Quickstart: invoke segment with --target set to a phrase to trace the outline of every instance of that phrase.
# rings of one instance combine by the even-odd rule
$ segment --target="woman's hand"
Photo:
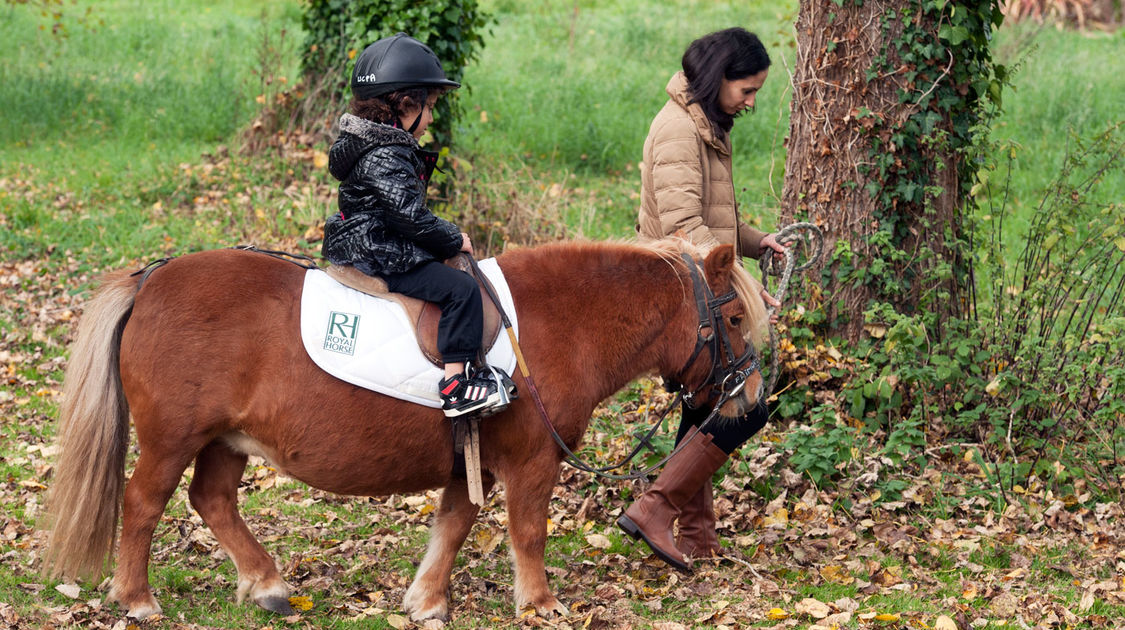
[[[783,256],[788,250],[785,246],[781,245],[776,239],[776,233],[769,233],[762,238],[759,244],[759,250],[762,254],[766,254],[765,249],[768,248],[774,250],[775,255],[779,254]]]
[[[467,233],[461,232],[462,239],[462,243],[460,251],[465,252],[471,255],[473,254],[473,250],[470,238]]]
[[[772,255],[783,260],[788,248],[780,244],[776,239],[776,233],[769,233],[762,238],[759,244],[759,249],[762,256],[767,255],[767,248],[773,250]],[[779,320],[778,313],[782,304],[764,289],[761,292],[762,299],[767,306],[773,307],[774,311],[770,318],[771,324],[776,324]]]

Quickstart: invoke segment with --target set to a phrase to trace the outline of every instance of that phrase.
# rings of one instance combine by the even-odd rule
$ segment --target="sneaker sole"
[[[497,414],[506,410],[509,405],[505,404],[497,405],[491,406],[481,410],[479,414],[480,418],[488,417]]]
[[[488,408],[495,407],[502,399],[498,392],[478,401],[474,405],[450,409],[443,409],[445,416],[449,418],[472,414],[475,412],[482,410],[488,411]],[[491,413],[485,414],[481,415],[491,415]]]

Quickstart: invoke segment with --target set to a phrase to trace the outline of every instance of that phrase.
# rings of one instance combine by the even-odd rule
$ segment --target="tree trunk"
[[[902,0],[845,0],[841,3],[802,0],[797,21],[797,52],[781,216],[782,224],[807,219],[825,229],[825,256],[821,274],[810,273],[809,282],[820,281],[828,331],[854,341],[864,333],[864,312],[874,302],[890,303],[900,312],[913,313],[921,307],[947,309],[947,315],[963,312],[966,275],[948,271],[959,267],[958,248],[948,246],[959,238],[960,165],[955,143],[948,140],[966,135],[951,134],[956,107],[937,108],[937,94],[959,94],[952,82],[953,53],[940,44],[936,19],[912,8],[920,5]],[[901,59],[921,30],[931,34],[936,45],[929,60]]]

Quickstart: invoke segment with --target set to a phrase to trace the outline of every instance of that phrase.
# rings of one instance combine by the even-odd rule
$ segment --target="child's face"
[[[405,111],[400,120],[404,129],[409,129],[417,117],[421,114],[421,118],[413,133],[414,139],[420,139],[424,134],[428,127],[433,122],[432,110],[441,94],[435,91],[430,93],[423,107],[413,107]]]

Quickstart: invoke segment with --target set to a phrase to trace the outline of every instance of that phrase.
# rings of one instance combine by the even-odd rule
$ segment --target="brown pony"
[[[464,477],[455,473],[450,426],[439,410],[395,399],[339,381],[316,367],[303,350],[298,321],[305,268],[255,251],[215,250],[175,258],[143,279],[125,270],[109,274],[85,310],[67,370],[59,430],[60,454],[47,512],[50,535],[43,568],[50,576],[96,577],[111,564],[118,516],[123,513],[120,547],[109,597],[139,619],[161,611],[150,589],[147,572],[153,531],[187,467],[194,462],[189,501],[236,565],[237,595],[275,612],[289,613],[289,589],[272,559],[237,512],[237,489],[249,455],[261,455],[286,474],[317,488],[348,495],[382,495],[444,488],[426,554],[402,604],[413,619],[447,618],[451,567],[479,509],[469,501]],[[578,445],[596,404],[641,374],[655,372],[693,387],[708,380],[712,353],[695,351],[701,327],[693,280],[681,251],[698,256],[685,241],[676,239],[645,246],[616,243],[569,243],[514,250],[497,258],[516,304],[523,355],[554,427],[570,449]],[[505,485],[515,572],[514,597],[518,612],[532,606],[540,615],[566,611],[548,587],[544,565],[548,504],[563,455],[537,413],[522,377],[515,375],[521,394],[508,410],[481,422],[481,451],[485,493],[498,481]],[[701,274],[716,296],[735,290],[739,299],[714,302],[722,319],[704,327],[728,334],[736,357],[758,341],[765,314],[756,282],[736,261],[728,245],[707,255]],[[762,377],[754,371],[739,394],[722,408],[725,416],[737,416],[756,403]],[[131,413],[140,450],[131,479],[124,483]]]

